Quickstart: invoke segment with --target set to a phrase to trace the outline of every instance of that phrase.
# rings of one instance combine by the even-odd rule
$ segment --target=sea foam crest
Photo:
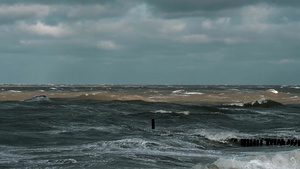
[[[197,92],[186,92],[183,94],[192,95],[201,95],[205,93]]]
[[[23,101],[30,102],[50,102],[51,101],[47,96],[43,95],[38,95],[40,96],[35,96],[29,99]]]
[[[274,93],[274,94],[278,94],[278,91],[274,89],[268,89],[267,92]]]
[[[245,135],[235,132],[216,131],[212,131],[202,130],[201,131],[197,131],[196,134],[200,135],[212,141],[215,141],[224,143],[229,141],[234,138],[238,138],[244,136],[245,136]]]
[[[154,113],[169,114],[174,113],[179,114],[188,115],[191,113],[188,111],[178,111],[176,112],[164,110],[157,110],[153,111]]]
[[[240,102],[228,104],[231,106],[246,107],[268,107],[282,105],[281,103],[268,99],[264,98],[260,98],[260,99],[249,102],[241,103]]]
[[[176,90],[171,92],[173,93],[174,94],[185,92],[184,91],[184,90]]]
[[[184,90],[176,90],[171,92],[173,93],[171,94],[178,94],[191,95],[201,95],[205,93],[197,92],[188,92]]]
[[[294,168],[292,169],[300,168],[300,152],[299,150],[295,150],[293,151],[285,152],[281,152],[269,154],[264,154],[252,156],[243,157],[225,158],[220,158],[213,163],[205,166],[201,165],[200,164],[192,168],[197,169],[206,169],[213,168],[217,169],[221,168],[224,169],[239,168],[258,169],[256,168],[265,169],[283,169],[290,168],[288,169]]]
[[[12,90],[7,91],[10,93],[21,93],[23,91]]]
[[[283,105],[281,103],[271,100],[265,98],[261,98],[261,99],[246,103],[244,103],[243,107],[267,107],[279,105]]]

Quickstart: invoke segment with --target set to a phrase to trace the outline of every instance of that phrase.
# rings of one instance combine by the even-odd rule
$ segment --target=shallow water
[[[0,148],[0,168],[61,168],[203,168],[300,168],[300,150],[298,146],[268,146],[246,147],[241,146],[239,142],[233,142],[232,138],[242,139],[273,138],[291,139],[296,140],[300,139],[299,131],[300,119],[300,87],[296,86],[156,86],[139,86],[91,85],[87,86],[61,85],[29,85],[25,86],[1,85],[0,90]],[[151,129],[151,119],[155,119],[155,129]]]

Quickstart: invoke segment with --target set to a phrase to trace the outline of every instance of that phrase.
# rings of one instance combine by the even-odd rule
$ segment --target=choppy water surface
[[[271,146],[243,147],[238,143],[232,142],[231,138],[267,138],[300,139],[299,131],[300,121],[300,86],[153,86],[139,86],[91,85],[87,86],[61,85],[41,85],[37,86],[29,85],[1,85],[0,90],[0,168],[143,168],[300,168],[300,146]],[[155,119],[156,129],[151,129],[151,119]]]

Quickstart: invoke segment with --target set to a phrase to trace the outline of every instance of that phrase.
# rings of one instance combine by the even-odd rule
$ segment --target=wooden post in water
[[[152,119],[152,129],[155,129],[155,119]]]

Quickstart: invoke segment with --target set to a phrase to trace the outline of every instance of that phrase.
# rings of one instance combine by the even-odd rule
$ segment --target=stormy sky
[[[0,0],[0,84],[300,84],[300,0],[268,0],[264,1],[252,0],[120,0],[25,0]]]

